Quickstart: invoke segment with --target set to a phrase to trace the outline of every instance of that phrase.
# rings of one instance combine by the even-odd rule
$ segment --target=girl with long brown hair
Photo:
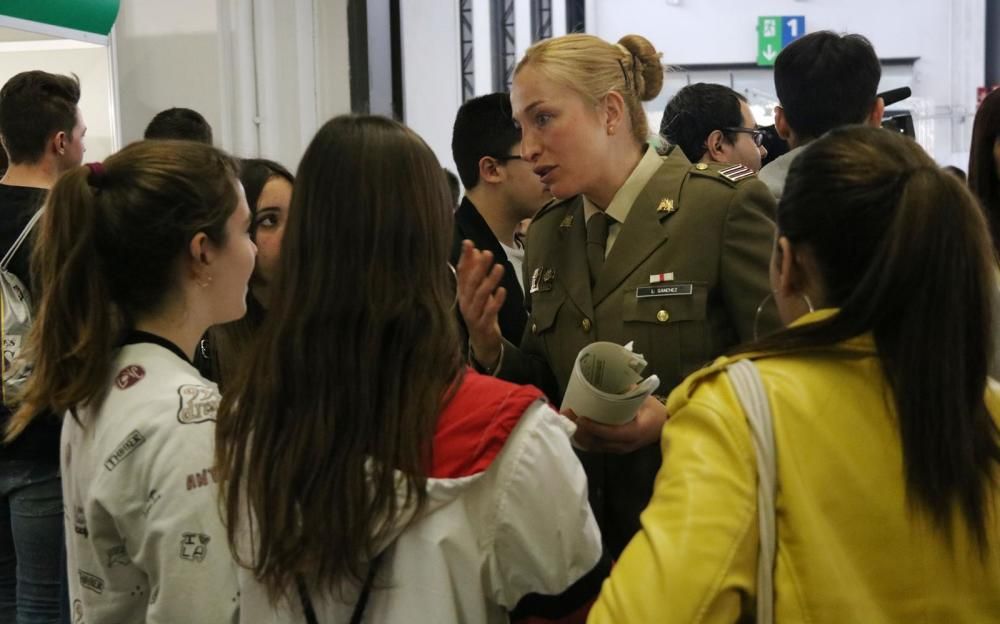
[[[233,160],[212,147],[191,142],[143,141],[131,145],[101,163],[93,163],[67,171],[52,189],[41,221],[32,263],[37,282],[45,286],[30,338],[29,351],[35,368],[7,434],[14,435],[47,409],[64,415],[61,452],[70,590],[74,618],[91,622],[228,622],[237,619],[236,575],[219,516],[212,469],[213,429],[219,398],[215,385],[200,376],[191,361],[197,342],[210,325],[239,318],[244,312],[247,283],[254,265],[255,247],[249,238],[250,218]]]
[[[196,354],[196,362],[205,375],[218,383],[224,392],[227,381],[231,381],[249,350],[264,320],[277,267],[285,225],[287,221],[294,177],[282,164],[267,159],[253,158],[240,160],[240,178],[252,216],[251,236],[258,249],[256,264],[247,295],[247,312],[242,318],[210,329],[207,338],[202,341]]]
[[[328,121],[313,139],[300,164],[271,303],[262,333],[242,375],[222,403],[217,434],[217,464],[230,540],[241,564],[241,603],[244,622],[346,622],[364,612],[367,621],[503,622],[527,593],[559,593],[594,567],[600,554],[600,537],[586,499],[586,480],[569,442],[572,426],[544,403],[539,392],[465,371],[454,316],[455,280],[448,264],[453,207],[438,162],[424,141],[403,125],[381,117],[345,116]]]
[[[640,532],[624,551],[591,614],[591,623],[700,622],[736,623],[753,620],[755,606],[773,602],[773,622],[924,622],[974,623],[998,621],[1000,606],[1000,386],[987,378],[992,326],[993,256],[986,222],[974,198],[958,179],[941,169],[913,140],[881,129],[860,126],[835,129],[809,145],[792,164],[777,214],[777,233],[771,265],[771,290],[787,329],[747,346],[689,377],[667,400],[672,417],[663,430],[664,462]],[[770,408],[774,454],[759,453],[762,429],[747,424],[760,409],[743,409],[737,366],[747,368],[747,359],[759,372],[764,403]],[[777,493],[766,507],[757,498],[771,464]],[[762,509],[775,518],[772,523],[757,520]]]

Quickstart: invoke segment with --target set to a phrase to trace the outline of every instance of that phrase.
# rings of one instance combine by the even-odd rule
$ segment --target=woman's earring
[[[754,341],[759,340],[758,326],[760,317],[764,308],[769,300],[773,300],[773,293],[769,292],[761,302],[757,308],[753,325],[753,337]]]
[[[774,299],[773,293],[768,293],[757,308],[753,325],[753,338],[755,341],[759,339],[758,328],[760,317],[768,301]],[[805,302],[809,312],[811,313],[815,311],[814,307],[809,296],[803,293],[800,296]]]
[[[801,296],[805,302],[807,306],[810,313],[814,312],[815,310],[813,305],[810,299],[807,295],[803,293]]]

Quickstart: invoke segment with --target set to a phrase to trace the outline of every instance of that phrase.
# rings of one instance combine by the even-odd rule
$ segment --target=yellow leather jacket
[[[776,622],[824,623],[973,623],[1000,622],[1000,469],[996,472],[988,553],[981,559],[957,512],[953,542],[932,527],[924,514],[906,502],[901,446],[893,407],[871,336],[855,338],[821,353],[752,356],[762,375],[772,409],[777,453],[778,482],[776,509],[778,551],[774,574]],[[662,432],[663,460],[651,502],[641,516],[642,529],[624,550],[590,615],[589,623],[729,623],[753,620],[758,542],[755,457],[748,424],[723,368],[733,360],[723,358],[691,376],[671,394],[666,406],[673,416]],[[1000,412],[1000,385],[991,381],[987,393],[987,405],[997,423]],[[797,321],[810,323],[836,312],[822,309]]]

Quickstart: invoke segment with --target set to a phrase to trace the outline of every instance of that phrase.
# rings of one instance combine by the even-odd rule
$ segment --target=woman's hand
[[[470,240],[463,240],[462,251],[457,268],[459,307],[469,332],[470,343],[475,360],[484,368],[491,370],[495,368],[500,357],[502,340],[498,319],[498,313],[506,298],[506,290],[499,285],[504,273],[504,266],[494,263],[493,253],[486,251],[478,251]]]
[[[637,410],[635,419],[622,425],[606,425],[576,414],[568,409],[561,412],[577,424],[577,430],[574,436],[575,443],[585,450],[622,454],[632,452],[650,444],[659,442],[662,428],[668,417],[665,405],[652,396],[648,396]]]

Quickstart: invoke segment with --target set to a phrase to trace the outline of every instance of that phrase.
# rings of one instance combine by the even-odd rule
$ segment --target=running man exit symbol
[[[758,36],[758,46],[757,65],[762,66],[773,66],[779,52],[790,43],[805,34],[805,16],[763,16],[758,18],[757,32]]]

